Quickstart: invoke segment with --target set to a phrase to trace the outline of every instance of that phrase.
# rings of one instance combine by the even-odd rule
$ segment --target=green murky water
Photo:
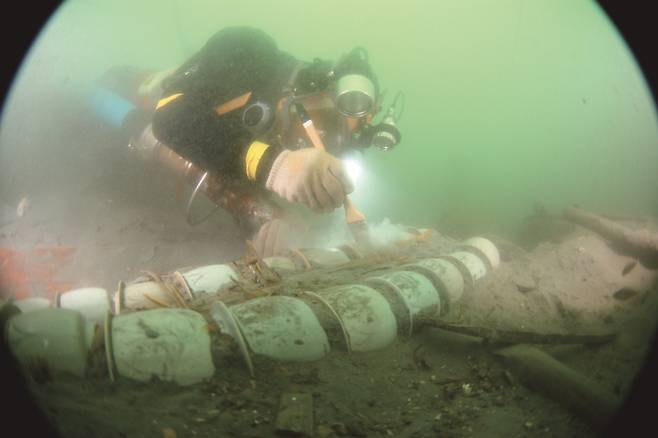
[[[354,199],[371,218],[433,226],[441,223],[511,231],[538,201],[555,212],[572,202],[595,210],[647,214],[658,213],[658,127],[652,98],[632,55],[609,20],[594,2],[509,0],[500,2],[458,0],[393,2],[344,0],[328,2],[284,1],[119,1],[69,1],[64,4],[34,45],[5,108],[1,141],[3,174],[15,184],[22,169],[36,166],[30,158],[54,136],[76,135],[63,129],[47,102],[53,91],[75,93],[111,66],[121,64],[164,69],[180,63],[203,44],[209,36],[224,26],[242,24],[263,28],[275,38],[281,48],[302,59],[335,58],[356,45],[365,45],[389,98],[400,88],[407,94],[406,108],[401,124],[403,143],[393,152],[368,151],[363,158],[365,170]]]

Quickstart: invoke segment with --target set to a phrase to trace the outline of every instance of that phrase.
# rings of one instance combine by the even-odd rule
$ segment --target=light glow
[[[362,167],[360,162],[354,159],[346,159],[343,161],[348,175],[352,181],[355,186],[362,175]]]

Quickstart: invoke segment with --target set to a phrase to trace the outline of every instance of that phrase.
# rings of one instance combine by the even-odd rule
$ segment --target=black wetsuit
[[[232,178],[248,179],[264,185],[272,163],[282,148],[274,136],[268,133],[255,133],[248,129],[242,121],[243,111],[253,102],[261,101],[275,107],[298,61],[288,54],[279,50],[272,38],[262,31],[246,27],[232,27],[223,29],[210,38],[204,47],[164,82],[162,97],[153,116],[152,124],[155,136],[182,156],[205,169],[217,172]],[[261,142],[259,150],[248,152],[255,141]],[[245,168],[251,162],[251,172]]]

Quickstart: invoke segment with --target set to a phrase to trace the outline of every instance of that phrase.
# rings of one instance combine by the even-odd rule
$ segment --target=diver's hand
[[[253,245],[259,257],[263,258],[283,254],[286,250],[296,248],[300,246],[304,240],[302,236],[303,232],[303,224],[299,224],[282,219],[273,219],[264,223],[255,235],[252,240]]]
[[[294,151],[286,150],[281,152],[274,162],[266,183],[266,187],[291,202],[298,202],[306,205],[316,212],[327,212],[339,207],[344,203],[347,194],[351,193],[354,189],[353,185],[345,170],[342,162],[325,151],[312,148],[306,148]]]

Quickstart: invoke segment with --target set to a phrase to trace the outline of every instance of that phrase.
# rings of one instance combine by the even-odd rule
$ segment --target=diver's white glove
[[[293,151],[285,150],[275,159],[266,182],[266,188],[276,193],[290,202],[298,202],[306,205],[316,212],[327,212],[339,207],[344,203],[346,195],[352,192],[354,188],[352,183],[346,172],[342,162],[328,153],[319,149],[311,148],[306,148]]]
[[[303,234],[303,224],[295,223],[282,219],[273,219],[264,223],[253,238],[252,243],[259,257],[263,258],[278,255],[283,253],[289,249],[294,249],[300,247],[304,241]]]

